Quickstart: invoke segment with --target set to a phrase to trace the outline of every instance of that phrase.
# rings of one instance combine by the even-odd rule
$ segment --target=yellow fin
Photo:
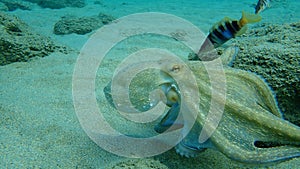
[[[239,22],[241,27],[247,24],[248,23],[253,23],[261,21],[261,19],[262,19],[260,15],[255,14],[251,14],[243,11],[242,13],[242,17]]]

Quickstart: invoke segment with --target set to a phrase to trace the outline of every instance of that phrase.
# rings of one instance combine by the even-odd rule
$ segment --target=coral
[[[300,65],[299,67],[300,59],[300,22],[280,25],[274,24],[262,24],[253,28],[247,33],[240,38],[233,39],[233,43],[241,49],[234,63],[233,67],[254,72],[264,78],[274,91],[280,108],[286,119],[300,126],[300,85],[299,81]]]
[[[110,22],[115,19],[113,17],[105,14],[100,13],[100,14],[96,16],[82,17],[78,18],[74,17],[64,17],[60,20],[54,25],[54,33],[58,35],[62,35],[74,33],[79,34],[85,34],[91,32]]]
[[[80,8],[85,6],[86,4],[85,5],[85,0],[25,0],[31,2],[36,3],[40,6],[44,8],[58,9],[68,7],[76,7]]]
[[[0,65],[5,65],[13,62],[22,61],[27,61],[33,57],[42,57],[46,56],[55,51],[67,52],[68,48],[54,44],[49,38],[45,37],[33,32],[28,25],[27,25],[18,18],[4,13],[0,12],[0,52],[1,50],[0,57]]]

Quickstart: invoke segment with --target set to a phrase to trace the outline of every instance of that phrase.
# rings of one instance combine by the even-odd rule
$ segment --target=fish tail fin
[[[251,14],[243,11],[242,13],[242,17],[239,21],[241,27],[242,27],[248,23],[253,23],[261,21],[261,19],[262,19],[260,15],[255,14]]]

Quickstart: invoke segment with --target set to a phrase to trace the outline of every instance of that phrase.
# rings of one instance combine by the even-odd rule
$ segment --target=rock
[[[64,17],[55,24],[54,29],[54,33],[58,35],[62,35],[74,33],[82,35],[93,31],[99,28],[105,24],[107,24],[113,20],[115,19],[111,16],[104,14],[100,13],[98,16],[80,17],[81,18],[69,17]]]
[[[44,8],[58,9],[68,7],[76,7],[80,8],[85,6],[86,4],[85,5],[85,0],[25,0],[31,2],[36,3],[40,6]]]
[[[131,160],[120,162],[109,168],[116,169],[131,169],[135,168],[152,169],[168,169],[168,167],[160,162],[156,160],[150,159],[133,159]]]
[[[13,11],[17,9],[27,10],[31,10],[31,5],[30,3],[19,0],[0,0],[0,6],[0,11]],[[1,6],[4,6],[2,5],[1,4],[4,4],[6,6],[7,10],[1,10]]]
[[[66,53],[69,50],[65,47],[57,45],[52,41],[48,38],[33,32],[28,25],[23,22],[18,18],[7,14],[0,11],[0,33],[1,31],[0,38],[0,65],[4,65],[15,62],[22,61],[27,61],[31,58],[36,57],[43,57],[49,55],[50,53],[58,51]]]
[[[300,83],[299,79],[300,71],[300,22],[285,24],[265,24],[259,25],[253,28],[240,38],[233,39],[233,43],[241,49],[234,63],[233,67],[250,71],[255,73],[263,77],[271,87],[276,95],[278,104],[286,119],[300,126]]]
[[[0,11],[8,11],[8,7],[2,2],[0,0]]]

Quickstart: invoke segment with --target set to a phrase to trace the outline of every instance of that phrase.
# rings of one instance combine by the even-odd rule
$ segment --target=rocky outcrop
[[[0,0],[0,11],[13,11],[17,9],[27,10],[31,10],[31,4],[29,2],[25,2],[21,0]]]
[[[86,4],[85,5],[85,0],[25,0],[31,2],[36,3],[40,6],[44,8],[58,9],[68,7],[76,7],[80,8],[85,6]]]
[[[14,62],[23,61],[27,61],[31,58],[36,57],[43,57],[48,55],[53,52],[58,51],[66,53],[69,49],[65,47],[56,44],[48,38],[40,35],[32,31],[28,25],[23,22],[18,18],[7,14],[0,11],[0,33],[1,31],[0,38],[0,65],[5,65]]]
[[[113,18],[112,16],[100,13],[100,14],[96,16],[82,17],[78,18],[74,17],[64,17],[55,24],[54,29],[54,33],[58,35],[64,35],[74,33],[83,35],[93,31],[99,28],[105,24],[107,24],[113,20],[114,20],[114,16]]]

